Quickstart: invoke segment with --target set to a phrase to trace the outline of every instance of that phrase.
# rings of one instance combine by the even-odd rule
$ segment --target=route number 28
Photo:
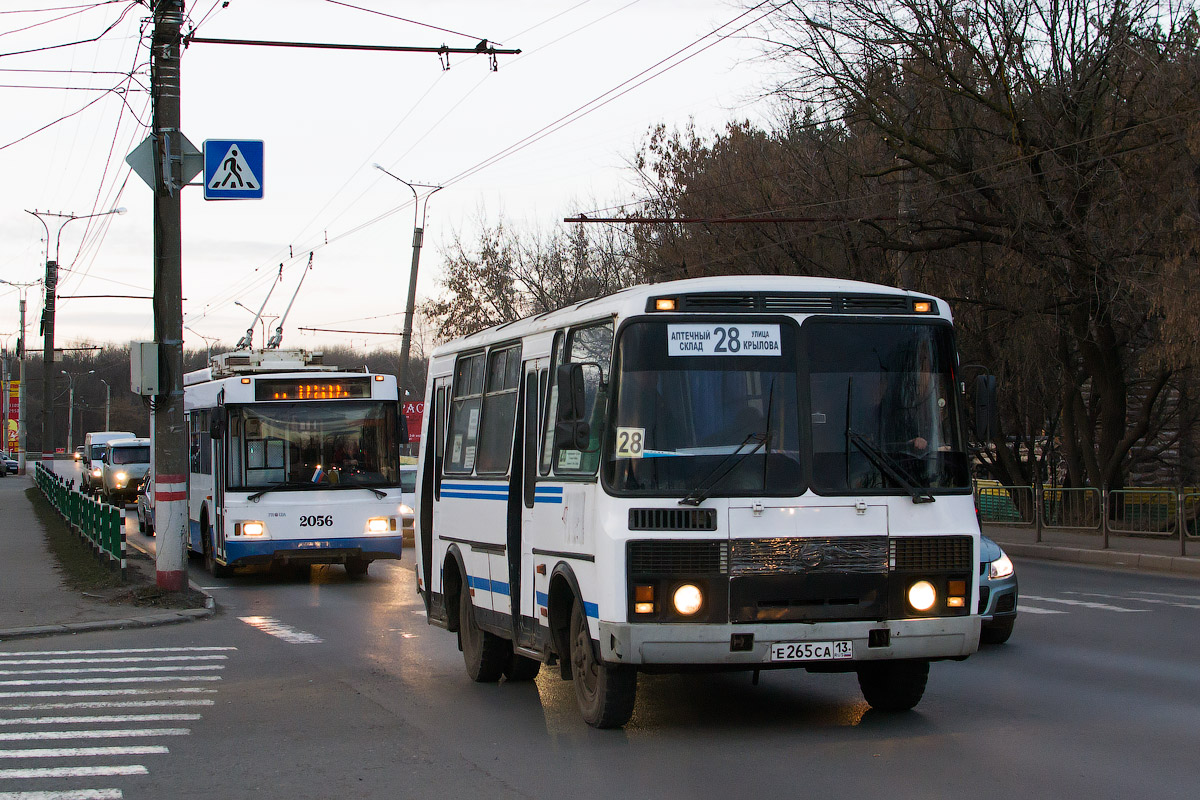
[[[616,431],[616,448],[615,457],[620,458],[643,458],[645,432],[644,428],[618,427]]]

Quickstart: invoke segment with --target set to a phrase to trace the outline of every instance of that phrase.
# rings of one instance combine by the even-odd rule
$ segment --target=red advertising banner
[[[19,381],[10,381],[9,385],[8,412],[8,428],[5,449],[14,452],[18,449],[19,443],[18,430],[19,408]]]
[[[405,418],[408,432],[409,444],[419,444],[421,437],[422,423],[425,404],[424,401],[414,401],[402,403],[402,411]]]

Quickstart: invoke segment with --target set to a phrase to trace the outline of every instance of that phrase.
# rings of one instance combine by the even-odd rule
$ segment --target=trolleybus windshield
[[[278,486],[323,488],[374,486],[395,486],[400,483],[396,403],[381,401],[317,402],[307,401],[294,403],[269,403],[241,406],[229,405],[228,488],[259,489]]]

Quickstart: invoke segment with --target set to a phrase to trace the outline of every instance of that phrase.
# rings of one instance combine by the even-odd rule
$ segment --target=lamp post
[[[266,346],[266,337],[265,330],[267,326],[265,321],[269,318],[272,322],[280,317],[277,315],[258,315],[261,329],[262,329],[263,346],[264,350]],[[239,301],[234,301],[234,304],[242,308],[252,314],[256,314],[253,310],[247,307]]]
[[[407,371],[411,345],[411,335],[415,310],[415,301],[420,253],[423,242],[423,231],[429,198],[443,187],[436,185],[413,183],[398,177],[376,162],[374,167],[385,174],[406,185],[412,191],[414,198],[414,220],[413,249],[402,337],[402,346],[398,377],[398,385],[403,391],[406,387]],[[430,190],[422,196],[417,189],[426,189]]]
[[[26,432],[27,428],[26,417],[26,404],[25,400],[27,392],[24,367],[26,346],[25,337],[26,290],[30,287],[39,284],[41,280],[25,283],[15,283],[0,278],[0,283],[16,287],[19,292],[20,335],[18,341],[17,355],[19,372],[18,377],[18,417],[17,424],[19,457],[19,474],[26,474]]]
[[[55,304],[62,230],[69,223],[75,220],[92,218],[114,214],[125,214],[126,208],[120,207],[105,211],[84,215],[32,211],[26,210],[42,223],[46,234],[46,247],[45,302],[42,321],[43,349],[43,392],[44,396],[42,420],[42,453],[55,453],[54,440],[53,404],[49,401],[49,388],[52,378],[52,365],[54,361],[54,338]],[[55,239],[54,260],[50,259],[50,240],[49,227],[44,216],[62,219],[58,226]]]
[[[104,430],[111,430],[110,420],[111,412],[111,386],[105,379],[98,379],[106,386],[105,422]]]
[[[206,344],[206,364],[211,363],[211,342],[216,340],[199,333],[185,324],[184,328],[189,331],[195,334],[204,340]]]
[[[68,425],[67,438],[67,448],[68,452],[73,451],[73,422],[74,400],[74,384],[75,376],[65,370],[60,370],[61,374],[66,375],[69,381]],[[94,374],[96,370],[90,370],[85,374]]]

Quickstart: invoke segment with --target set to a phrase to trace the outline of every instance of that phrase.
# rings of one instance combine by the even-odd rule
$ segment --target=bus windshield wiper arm
[[[927,492],[922,493],[906,476],[904,470],[887,455],[858,433],[847,427],[846,433],[848,440],[867,456],[874,466],[897,483],[909,493],[914,503],[924,503],[935,502],[935,498]]]
[[[347,477],[341,477],[341,483],[337,486],[345,486],[349,488],[359,488],[366,489],[375,493],[378,497],[383,498],[387,497],[387,494],[379,488],[365,484]]]
[[[299,481],[290,480],[280,482],[252,494],[246,498],[250,501],[256,501],[268,492],[279,490],[308,488],[312,488],[318,486],[310,481]]]
[[[697,506],[707,498],[717,483],[746,458],[761,449],[766,444],[766,435],[757,433],[751,433],[730,453],[721,461],[683,497],[679,501],[680,505]],[[756,441],[754,447],[743,452],[742,448],[752,441]]]

